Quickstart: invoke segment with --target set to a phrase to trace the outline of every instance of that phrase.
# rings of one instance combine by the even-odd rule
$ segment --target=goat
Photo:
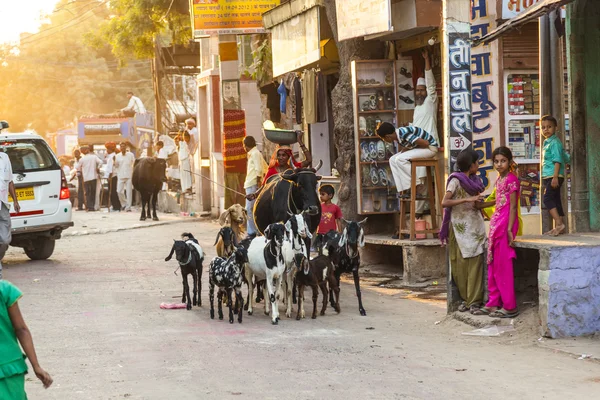
[[[217,255],[222,258],[226,258],[232,255],[235,247],[237,238],[232,227],[228,226],[223,226],[219,231],[216,237],[215,244]]]
[[[184,232],[181,236],[184,241],[190,246],[196,250],[198,258],[198,261],[195,266],[197,275],[197,280],[198,302],[198,306],[202,306],[201,295],[201,289],[203,266],[202,264],[205,256],[203,250],[198,241],[192,234],[188,232]]]
[[[198,276],[197,272],[199,264],[201,269],[201,260],[198,254],[191,245],[182,240],[174,240],[172,248],[169,254],[165,259],[166,262],[170,261],[174,252],[181,270],[183,282],[183,289],[182,302],[187,304],[187,310],[191,310],[193,305],[197,305],[198,299]],[[193,300],[190,294],[188,280],[188,275],[192,274],[193,280]]]
[[[305,318],[304,303],[304,287],[309,285],[312,289],[313,310],[312,319],[317,319],[317,310],[318,288],[320,288],[323,294],[323,303],[320,315],[324,315],[327,307],[328,297],[328,291],[327,286],[328,282],[333,293],[335,294],[336,302],[333,306],[338,313],[340,312],[339,301],[339,286],[334,274],[334,269],[329,257],[322,255],[318,256],[311,260],[300,254],[298,254],[294,257],[298,267],[298,271],[296,275],[296,284],[298,288],[298,310],[296,318],[298,320]]]
[[[284,258],[282,252],[282,247],[286,233],[286,227],[281,223],[276,223],[268,225],[264,232],[265,236],[252,239],[248,249],[248,259],[249,261],[246,276],[248,282],[252,282],[252,275],[256,276],[258,280],[266,279],[265,292],[265,314],[269,316],[269,301],[272,308],[271,318],[272,324],[277,325],[279,320],[278,299],[278,295],[285,268]],[[250,283],[249,288],[249,302],[248,313],[252,315],[253,309],[253,287]]]
[[[225,292],[227,296],[227,302],[229,309],[229,322],[234,323],[232,307],[232,291],[235,291],[236,301],[236,313],[238,316],[238,322],[242,324],[242,310],[244,302],[241,290],[243,279],[243,271],[244,266],[248,261],[248,254],[246,249],[242,247],[234,248],[234,253],[228,258],[214,257],[210,264],[209,271],[209,285],[210,317],[214,320],[214,287],[219,286],[217,298],[219,319],[223,320],[222,303],[221,299]],[[238,300],[240,304],[238,309]]]
[[[230,226],[233,230],[238,240],[242,240],[245,238],[247,229],[247,222],[248,218],[247,214],[246,209],[239,204],[234,204],[221,214],[219,218],[219,224],[222,226]]]
[[[284,301],[286,305],[286,317],[291,318],[292,311],[294,280],[296,276],[297,267],[295,259],[296,254],[300,254],[309,257],[308,249],[306,245],[305,239],[312,239],[312,235],[306,225],[303,213],[297,214],[287,213],[291,216],[285,224],[286,230],[286,240],[284,240],[282,248],[285,266],[285,270],[283,280],[285,283],[285,292]]]
[[[368,220],[366,218],[359,222],[350,221],[343,219],[346,225],[341,236],[336,231],[331,231],[326,234],[325,243],[325,247],[330,258],[335,268],[335,277],[339,287],[341,273],[352,273],[359,305],[359,311],[362,316],[366,316],[366,312],[363,306],[362,302],[359,277],[360,257],[358,247],[364,247],[365,243],[364,231],[362,225]],[[330,305],[334,306],[333,294],[329,292]]]

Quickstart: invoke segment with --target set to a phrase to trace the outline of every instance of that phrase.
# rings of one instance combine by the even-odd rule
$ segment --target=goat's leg
[[[270,312],[271,304],[269,300],[268,286],[265,281],[262,285],[263,293],[263,298],[265,299],[264,304],[264,314],[266,315],[270,315]]]
[[[313,308],[312,319],[316,319],[317,317],[317,309],[318,291],[318,287],[317,283],[313,282],[312,286],[311,284],[312,292]]]
[[[193,287],[192,291],[193,293],[193,297],[192,302],[193,306],[196,306],[198,302],[197,280],[198,279],[197,275],[197,271],[194,269],[192,269]]]
[[[253,274],[250,268],[245,268],[245,271],[246,279],[248,283],[248,314],[252,316],[253,310],[253,295],[254,287],[252,283]]]
[[[337,280],[336,281],[335,276],[331,278],[330,287],[330,292],[333,291],[335,296],[335,299],[334,308],[338,314],[342,311],[341,310],[339,303],[340,295],[340,287]]]
[[[340,286],[340,280],[341,272],[339,272],[339,269],[336,269],[334,273],[334,277],[336,284],[339,289]],[[335,303],[333,293],[333,287],[330,287],[329,295],[329,299],[331,306],[335,308]]]
[[[198,267],[197,271],[197,275],[198,299],[198,306],[200,307],[202,306],[201,293],[202,284],[201,280],[202,274],[202,263],[200,260],[200,264]]]
[[[233,313],[233,308],[232,303],[233,305],[232,294],[232,288],[227,288],[226,292],[227,294],[228,299],[227,303],[229,312],[229,320],[230,324],[233,324],[234,320]],[[237,303],[237,298],[236,301]]]
[[[214,319],[214,284],[213,282],[209,280],[209,292],[210,312],[210,318],[213,319]]]
[[[264,287],[265,289],[265,285],[264,281],[257,281],[256,284],[257,288],[257,292],[256,303],[260,303],[265,297],[264,294],[265,292]]]
[[[273,285],[272,287],[274,295],[274,302],[272,305],[272,318],[274,317],[276,322],[280,321],[279,312],[279,299],[278,295],[281,289],[282,279],[282,275],[280,275],[275,279],[273,281]]]
[[[360,284],[359,278],[358,269],[353,270],[353,275],[356,291],[356,292],[358,299],[359,307],[359,311],[362,316],[366,316],[366,312],[364,308],[363,307],[361,295]]]
[[[240,306],[238,310],[238,323],[242,323],[244,300],[241,288],[241,286],[235,288],[235,294],[237,299],[239,299],[240,305]]]
[[[286,287],[286,297],[285,295],[286,303],[286,317],[291,319],[292,313],[292,303],[293,291],[294,286],[295,274],[297,269],[294,265],[286,275],[285,283]]]
[[[295,283],[296,281],[295,275],[292,280],[292,302],[293,304],[297,304],[297,287]]]
[[[298,297],[297,298],[298,301],[297,306],[297,313],[296,320],[300,320],[303,316],[302,309],[303,311],[303,300],[302,302],[304,291],[304,285],[302,284],[298,284],[297,293]]]
[[[322,308],[320,312],[321,316],[325,315],[325,312],[327,308],[328,302],[328,298],[327,281],[323,281],[319,283],[319,286],[323,295],[323,299]]]
[[[270,303],[272,309],[271,314],[272,324],[278,324],[277,313],[277,309],[278,305],[276,296],[277,294],[276,290],[278,289],[274,281],[272,273],[267,272],[267,276],[266,283],[267,293],[265,293],[265,310],[267,310],[267,304]]]
[[[223,318],[222,304],[223,294],[223,289],[221,288],[219,288],[218,295],[217,294],[218,313],[219,320],[222,320]]]
[[[182,272],[183,283],[184,291],[184,295],[185,301],[187,305],[186,308],[187,310],[191,310],[192,308],[191,298],[190,293],[188,281],[188,273],[183,273],[183,270]]]

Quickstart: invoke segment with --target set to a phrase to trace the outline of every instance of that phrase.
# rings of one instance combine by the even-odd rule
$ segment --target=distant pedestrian
[[[120,202],[123,210],[130,212],[131,210],[133,198],[133,191],[132,182],[133,168],[135,161],[135,155],[131,152],[127,151],[127,144],[124,142],[120,144],[120,153],[116,155],[115,164],[118,180],[117,192],[118,192]]]
[[[158,141],[155,146],[156,152],[156,157],[159,158],[164,159],[168,159],[169,157],[168,151],[164,148],[164,142],[162,141]]]
[[[135,116],[135,114],[145,114],[146,112],[145,106],[139,97],[135,96],[133,91],[126,92],[129,99],[128,105],[124,108],[120,110],[124,116],[131,117]]]
[[[13,206],[16,213],[20,213],[20,205],[16,193],[13,180],[13,174],[11,162],[9,156],[4,152],[0,152],[0,281],[2,278],[2,260],[12,240],[11,227],[11,220],[10,211],[11,205],[8,199],[9,193],[13,201]],[[2,366],[0,362],[0,376],[1,378]],[[2,346],[0,340],[0,350]]]
[[[199,134],[198,130],[196,126],[196,121],[192,118],[186,119],[186,132],[190,133],[189,151],[192,156],[194,155],[198,147],[199,143]]]
[[[10,282],[0,280],[0,399],[13,400],[27,400],[25,389],[25,374],[29,371],[25,359],[29,359],[36,376],[43,384],[46,389],[54,383],[51,377],[39,364],[31,333],[19,308],[18,301],[22,296],[22,292]]]
[[[179,154],[180,177],[181,191],[182,193],[191,194],[192,192],[192,180],[191,167],[189,145],[191,139],[190,135],[187,131],[183,133],[183,139],[179,141]]]
[[[77,211],[81,211],[84,210],[85,199],[84,188],[83,176],[80,171],[79,167],[79,163],[82,157],[80,149],[75,149],[73,153],[75,160],[73,167],[76,171],[76,175],[71,179],[77,179]]]
[[[118,183],[118,179],[115,166],[116,152],[116,143],[112,142],[108,142],[104,145],[107,151],[106,161],[107,161],[105,173],[106,178],[109,184],[109,200],[113,211],[121,211],[121,205],[118,194],[117,189]]]
[[[247,195],[255,193],[260,186],[268,166],[262,155],[256,146],[256,141],[254,137],[250,136],[246,136],[243,140],[243,144],[244,148],[247,153],[247,165],[246,178],[244,184],[244,188]],[[255,200],[246,199],[247,225],[247,232],[249,236],[255,236],[257,233],[257,229],[254,221],[253,210]]]
[[[565,179],[565,164],[570,162],[570,156],[565,151],[562,143],[555,133],[558,125],[557,120],[549,115],[541,117],[541,127],[542,133],[546,140],[544,141],[542,155],[542,179],[544,190],[543,198],[544,204],[554,221],[554,228],[544,234],[556,236],[564,232],[565,228],[563,218],[565,215],[562,204],[561,197],[561,188]]]
[[[453,173],[448,177],[445,196],[442,201],[442,205],[445,209],[442,227],[438,236],[442,242],[449,245],[449,251],[452,279],[459,291],[462,302],[457,310],[461,312],[469,311],[473,313],[483,305],[483,260],[484,250],[487,242],[485,222],[480,211],[476,206],[482,199],[481,195],[486,188],[477,173],[479,166],[479,154],[471,149],[465,149],[458,154],[456,164],[458,171]]]
[[[506,147],[500,147],[495,149],[492,155],[494,167],[499,174],[495,187],[495,200],[477,205],[481,207],[496,206],[490,221],[490,225],[487,256],[488,270],[488,287],[489,297],[487,305],[473,314],[477,315],[486,314],[496,318],[513,318],[519,314],[517,307],[514,284],[513,261],[517,257],[514,247],[514,240],[518,233],[520,222],[518,216],[520,185],[519,178],[512,172],[515,166],[511,150]]]
[[[85,192],[86,208],[88,212],[96,211],[96,206],[95,202],[96,200],[97,182],[100,176],[99,173],[99,169],[102,164],[102,162],[98,156],[90,151],[88,146],[83,146],[80,151],[84,154],[79,162],[78,169],[81,174],[82,174]]]

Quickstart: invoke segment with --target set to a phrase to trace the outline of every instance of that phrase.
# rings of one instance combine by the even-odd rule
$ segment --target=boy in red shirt
[[[317,232],[318,235],[323,235],[327,233],[331,230],[341,232],[341,228],[342,210],[330,200],[334,197],[335,191],[332,185],[326,184],[319,187],[319,193],[321,202],[321,220]]]

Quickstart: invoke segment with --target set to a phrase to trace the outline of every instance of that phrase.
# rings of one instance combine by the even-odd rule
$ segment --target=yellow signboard
[[[197,38],[217,34],[242,34],[261,33],[265,32],[262,21],[262,14],[279,5],[281,0],[193,0],[192,15],[192,22],[194,29],[194,37]]]

